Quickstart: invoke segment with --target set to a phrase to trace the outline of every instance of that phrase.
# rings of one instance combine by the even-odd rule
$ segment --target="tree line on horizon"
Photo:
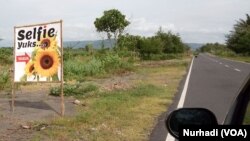
[[[226,36],[226,43],[225,45],[217,43],[208,43],[202,46],[198,51],[204,52],[208,52],[213,54],[220,55],[233,56],[237,54],[240,55],[246,56],[250,56],[250,17],[247,13],[246,15],[246,19],[239,19],[235,25],[234,26],[232,31],[227,35]]]
[[[125,51],[131,51],[135,53],[138,53],[141,58],[144,59],[151,59],[155,57],[159,59],[168,59],[170,53],[172,56],[178,54],[182,54],[190,49],[188,46],[183,43],[179,35],[175,34],[170,31],[167,32],[163,31],[161,27],[159,29],[154,36],[150,37],[146,37],[137,35],[131,35],[128,33],[124,34],[124,30],[130,23],[127,19],[126,21],[126,16],[122,14],[119,10],[115,9],[111,9],[111,10],[104,11],[103,16],[102,16],[94,21],[94,24],[96,28],[97,32],[105,32],[107,36],[111,43],[112,38],[114,41],[114,47],[113,45],[114,50]]]

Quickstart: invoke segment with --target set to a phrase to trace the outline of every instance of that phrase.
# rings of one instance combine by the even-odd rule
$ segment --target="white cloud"
[[[131,20],[131,23],[128,28],[128,32],[134,34],[142,35],[147,36],[151,36],[156,33],[159,29],[160,27],[165,31],[175,31],[176,29],[174,24],[170,23],[158,23],[150,22],[144,18],[136,18]]]
[[[86,24],[85,24],[82,22],[78,23],[68,23],[64,25],[64,39],[67,40],[94,40],[98,38],[97,33],[95,30],[95,29],[94,25]]]
[[[132,34],[137,34],[145,36],[152,36],[159,29],[160,25],[165,31],[170,30],[176,33],[179,33],[183,39],[188,42],[205,42],[210,41],[214,42],[218,41],[220,42],[225,40],[224,34],[228,33],[239,18],[245,18],[246,13],[250,14],[250,0],[211,0],[207,1],[203,0],[136,0],[129,2],[126,0],[107,0],[103,1],[97,0],[93,0],[89,1],[85,0],[7,0],[0,0],[0,11],[0,36],[11,41],[13,38],[13,27],[17,25],[21,25],[53,21],[62,19],[64,24],[64,40],[80,40],[99,39],[105,35],[96,33],[93,23],[96,17],[100,17],[103,13],[104,10],[115,8],[119,10],[128,17],[134,17],[130,19],[131,24],[126,31]]]
[[[230,30],[230,28],[218,27],[214,28],[208,27],[205,27],[201,28],[181,28],[176,31],[181,32],[187,32],[202,33],[206,34],[219,33],[228,33]]]
[[[215,43],[213,42],[225,43],[225,34],[223,33],[206,33],[206,34],[199,32],[180,32],[180,36],[181,36],[183,41],[189,43]],[[203,40],[206,39],[205,41]]]

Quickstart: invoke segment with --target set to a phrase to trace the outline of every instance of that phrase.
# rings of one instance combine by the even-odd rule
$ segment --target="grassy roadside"
[[[78,106],[78,116],[71,118],[61,118],[50,122],[48,127],[46,130],[40,131],[35,133],[33,140],[57,140],[64,141],[73,140],[110,141],[127,140],[132,141],[147,140],[150,133],[156,122],[156,117],[166,110],[166,108],[171,102],[173,97],[177,90],[177,88],[182,77],[185,73],[190,59],[180,60],[141,62],[143,63],[138,64],[134,77],[130,78],[128,82],[132,87],[125,89],[117,89],[110,91],[95,92],[93,95],[80,99],[86,106]]]
[[[217,56],[223,58],[231,60],[243,62],[250,63],[250,56],[245,56],[239,55],[233,54],[235,55],[227,55],[215,54],[207,53],[213,56]]]
[[[11,67],[5,66],[0,66],[0,91],[4,90],[6,91],[10,91],[11,87],[11,80],[8,78],[10,78],[10,74],[9,69]]]
[[[237,56],[239,55],[235,56],[221,56],[220,54],[219,58],[220,57],[232,60],[239,61],[243,62],[250,63],[250,56]]]

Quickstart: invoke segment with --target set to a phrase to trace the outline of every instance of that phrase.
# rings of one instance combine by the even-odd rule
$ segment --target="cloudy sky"
[[[170,30],[175,33],[179,33],[184,42],[194,42],[198,43],[215,42],[225,43],[225,34],[228,34],[238,19],[245,19],[245,15],[246,13],[250,14],[250,0],[87,0],[9,0],[0,0],[0,38],[7,40],[13,40],[13,27],[16,26],[46,22],[55,21],[62,19],[63,21],[63,35],[65,41],[74,40],[91,40],[100,39],[105,35],[96,33],[94,25],[95,18],[102,16],[104,10],[107,10],[115,8],[121,11],[131,23],[129,27],[127,27],[126,32],[136,35],[151,36],[157,31],[160,26],[165,30]]]

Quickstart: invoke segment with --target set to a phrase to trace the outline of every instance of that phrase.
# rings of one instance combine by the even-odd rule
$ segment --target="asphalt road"
[[[189,81],[184,102],[183,107],[199,107],[206,108],[214,112],[220,125],[223,122],[233,100],[236,96],[239,89],[247,76],[250,72],[250,64],[233,61],[228,60],[212,56],[205,54],[201,54],[196,58],[194,58]],[[177,108],[181,95],[183,95],[183,89],[186,78],[180,84],[179,91],[176,96],[172,105],[167,112],[163,114],[159,117],[159,121],[152,133],[151,132],[150,141],[170,141],[174,140],[169,137],[166,139],[168,135],[167,131],[164,126],[164,120],[167,114]]]

